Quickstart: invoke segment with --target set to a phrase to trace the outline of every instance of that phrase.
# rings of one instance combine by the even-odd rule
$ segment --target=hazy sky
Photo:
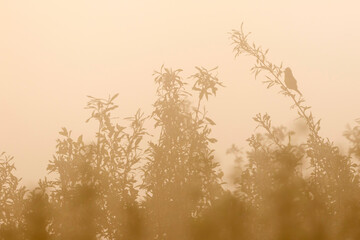
[[[183,78],[193,74],[196,66],[212,67],[219,66],[218,75],[226,86],[208,105],[209,114],[217,124],[212,135],[218,139],[216,155],[226,169],[231,167],[232,159],[224,154],[233,142],[246,147],[245,139],[250,136],[256,126],[252,119],[255,114],[268,112],[272,116],[274,124],[282,124],[292,127],[297,112],[289,110],[290,100],[277,94],[277,90],[267,90],[260,80],[254,80],[249,70],[254,62],[253,58],[244,56],[234,59],[228,33],[232,29],[238,29],[243,21],[245,30],[253,33],[251,39],[265,48],[270,48],[269,57],[275,63],[283,62],[292,68],[300,89],[316,116],[322,119],[322,134],[340,143],[346,125],[360,116],[360,69],[359,65],[360,49],[360,18],[358,1],[256,1],[252,0],[232,1],[193,0],[189,1],[153,0],[112,0],[64,0],[60,1],[44,0],[0,0],[0,152],[5,151],[16,158],[17,175],[22,177],[27,185],[46,175],[47,162],[54,152],[59,130],[63,127],[73,130],[74,137],[83,133],[90,140],[93,125],[84,123],[90,112],[83,109],[87,101],[86,95],[105,97],[109,94],[119,93],[118,103],[120,107],[119,117],[131,116],[140,106],[147,114],[151,113],[151,105],[155,99],[155,88],[152,73],[163,64],[168,67],[184,69]]]

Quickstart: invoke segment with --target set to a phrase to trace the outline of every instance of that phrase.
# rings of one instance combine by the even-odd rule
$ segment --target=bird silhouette
[[[290,89],[294,90],[300,94],[302,97],[302,93],[298,90],[297,83],[296,79],[294,77],[290,68],[288,66],[285,70],[285,79],[284,81],[287,88]]]

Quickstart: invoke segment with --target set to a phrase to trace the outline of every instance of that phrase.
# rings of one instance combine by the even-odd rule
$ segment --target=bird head
[[[291,69],[288,67],[286,68],[285,69],[285,74],[287,74],[287,75],[292,73]]]

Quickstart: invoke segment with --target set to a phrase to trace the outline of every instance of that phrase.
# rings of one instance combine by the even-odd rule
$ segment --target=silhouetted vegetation
[[[192,88],[183,78],[181,69],[174,70],[163,67],[154,73],[157,99],[153,105],[153,113],[148,117],[139,109],[133,117],[125,118],[129,124],[125,126],[113,118],[117,94],[106,99],[90,97],[86,109],[91,111],[88,121],[96,121],[98,127],[92,142],[86,144],[82,136],[73,137],[71,131],[65,128],[60,131],[55,153],[47,168],[49,175],[38,182],[38,186],[31,191],[20,185],[20,178],[14,176],[14,159],[3,152],[0,156],[0,239],[32,239],[42,240],[59,239],[80,240],[84,239],[181,240],[299,239],[360,239],[360,194],[358,161],[360,157],[360,121],[354,126],[349,126],[344,135],[349,142],[349,153],[343,153],[331,141],[320,134],[320,120],[315,118],[304,98],[299,92],[293,75],[287,77],[290,82],[284,83],[285,70],[282,65],[273,64],[267,57],[268,51],[250,42],[242,27],[230,33],[236,56],[247,55],[255,59],[255,66],[251,69],[256,77],[262,77],[267,88],[278,87],[281,94],[290,100],[291,107],[306,124],[308,135],[304,142],[295,145],[291,140],[297,133],[280,125],[274,126],[269,115],[259,113],[253,119],[258,125],[258,130],[247,139],[249,147],[245,155],[234,145],[227,151],[236,158],[235,190],[231,191],[224,185],[219,164],[214,158],[212,146],[217,140],[211,136],[211,129],[215,124],[206,111],[206,102],[210,96],[215,96],[219,88],[224,86],[216,76],[217,68],[209,70],[196,66],[196,72],[188,78]],[[155,133],[144,128],[145,121],[154,122]]]

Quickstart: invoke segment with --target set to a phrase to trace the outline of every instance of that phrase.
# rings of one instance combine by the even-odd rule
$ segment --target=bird
[[[287,88],[290,89],[294,90],[300,94],[302,97],[302,93],[298,90],[297,82],[292,73],[291,69],[288,66],[285,70],[285,79],[284,81]]]

